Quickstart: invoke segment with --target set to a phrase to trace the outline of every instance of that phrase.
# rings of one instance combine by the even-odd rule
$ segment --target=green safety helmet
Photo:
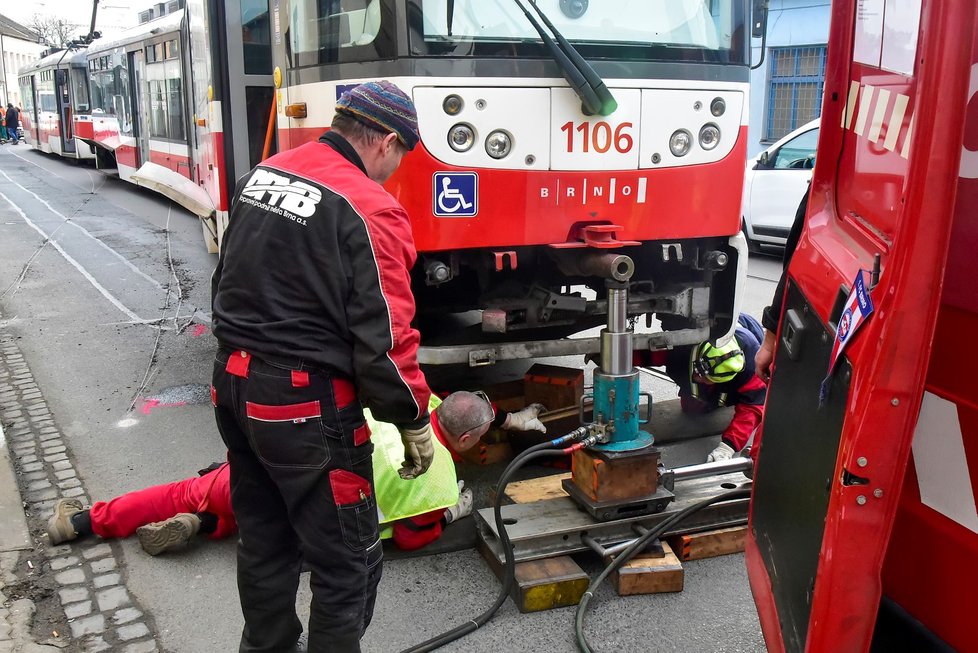
[[[691,358],[691,375],[696,374],[714,383],[723,383],[731,380],[745,368],[746,362],[744,353],[740,348],[735,338],[731,338],[725,345],[714,345],[706,341],[694,349]]]

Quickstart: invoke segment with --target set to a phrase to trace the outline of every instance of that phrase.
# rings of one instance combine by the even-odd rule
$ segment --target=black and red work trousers
[[[228,450],[232,504],[239,528],[237,580],[245,624],[239,649],[241,653],[293,651],[302,629],[295,610],[301,556],[311,575],[312,600],[308,640],[309,653],[360,653],[359,642],[371,619],[382,568],[382,555],[372,477],[370,432],[352,384],[295,361],[271,360],[223,346],[216,357],[213,376],[213,395],[217,425]]]

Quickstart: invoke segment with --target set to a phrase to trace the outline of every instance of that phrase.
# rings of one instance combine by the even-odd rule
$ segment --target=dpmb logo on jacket
[[[241,194],[241,200],[258,207],[289,218],[304,225],[306,220],[298,219],[311,217],[315,212],[322,195],[320,190],[307,183],[257,167],[253,172]]]

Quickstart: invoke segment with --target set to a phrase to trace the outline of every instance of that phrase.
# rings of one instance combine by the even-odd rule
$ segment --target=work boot
[[[201,521],[197,515],[189,513],[180,513],[166,520],[138,527],[136,532],[141,546],[148,554],[155,556],[161,553],[186,547],[194,536],[199,532]]]
[[[445,519],[448,524],[452,523],[471,514],[473,509],[473,491],[469,488],[465,488],[463,480],[458,482],[460,493],[458,502],[445,510]]]
[[[55,507],[53,516],[48,520],[47,531],[51,545],[56,545],[75,539],[78,535],[71,520],[72,515],[82,511],[84,507],[79,499],[71,498],[69,499],[60,499]]]

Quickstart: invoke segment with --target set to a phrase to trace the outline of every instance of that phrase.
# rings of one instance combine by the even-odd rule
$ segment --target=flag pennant
[[[865,271],[859,270],[849,292],[842,314],[839,319],[831,352],[828,373],[821,385],[820,392],[820,405],[824,404],[827,398],[832,379],[838,360],[849,343],[854,337],[856,332],[868,319],[873,312],[874,308],[870,294],[864,282]]]

